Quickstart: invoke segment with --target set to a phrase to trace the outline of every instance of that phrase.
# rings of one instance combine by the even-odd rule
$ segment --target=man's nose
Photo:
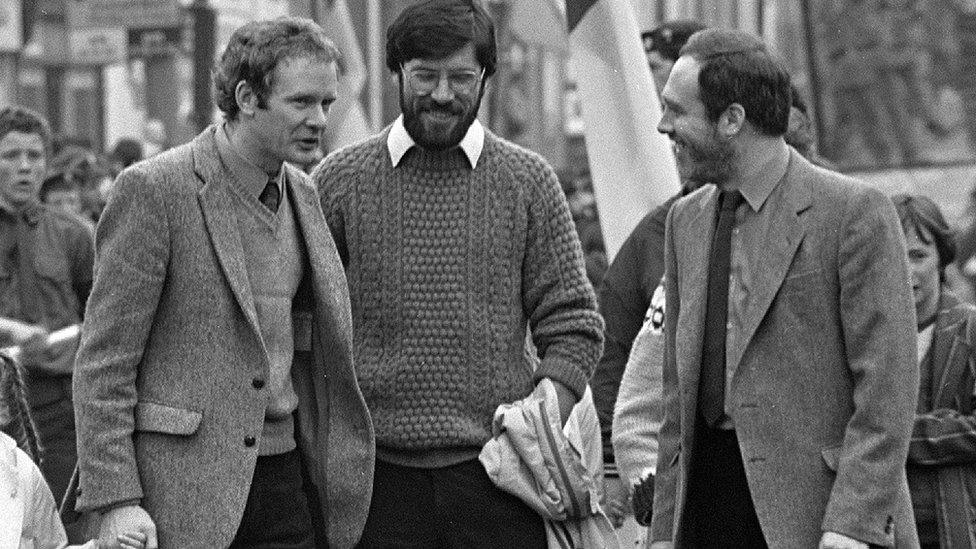
[[[320,105],[313,108],[313,111],[307,119],[308,125],[321,129],[325,128],[327,122],[328,108],[324,108]]]
[[[34,166],[34,162],[30,158],[28,154],[22,152],[19,156],[18,170],[23,171],[28,171],[32,170]]]
[[[436,87],[432,90],[430,95],[433,100],[442,103],[450,101],[454,97],[454,93],[449,84],[449,78],[445,75],[441,74],[438,80]]]
[[[673,125],[670,117],[666,110],[664,111],[657,127],[657,132],[670,136],[673,130]]]

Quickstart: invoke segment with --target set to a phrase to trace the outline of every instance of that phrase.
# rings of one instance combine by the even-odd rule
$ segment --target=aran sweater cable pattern
[[[569,210],[553,170],[539,156],[489,133],[475,170],[459,148],[437,153],[413,147],[394,169],[386,148],[388,129],[374,138],[332,153],[314,173],[325,214],[346,267],[351,297],[357,374],[374,422],[379,452],[416,453],[410,464],[432,466],[474,457],[491,435],[491,423],[496,407],[528,396],[537,380],[549,376],[581,395],[602,351],[602,320],[597,311],[593,290],[585,275],[582,253]],[[525,350],[527,322],[541,362]]]

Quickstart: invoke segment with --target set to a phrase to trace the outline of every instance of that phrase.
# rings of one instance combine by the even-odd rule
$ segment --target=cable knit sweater
[[[582,253],[569,210],[553,170],[539,156],[487,132],[483,150],[475,170],[459,148],[439,153],[412,147],[394,169],[386,145],[389,129],[369,140],[332,153],[313,174],[321,195],[323,209],[346,267],[351,297],[357,374],[375,425],[378,457],[409,466],[436,467],[474,458],[491,435],[491,423],[496,407],[528,396],[537,380],[546,377],[562,382],[580,397],[602,351],[602,319],[596,311],[595,295],[585,275]],[[540,360],[526,346],[527,324]]]

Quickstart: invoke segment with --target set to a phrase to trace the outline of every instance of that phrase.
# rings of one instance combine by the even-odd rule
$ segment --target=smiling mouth
[[[451,112],[441,111],[429,110],[423,113],[430,118],[436,121],[443,122],[449,121],[455,119],[457,115]]]

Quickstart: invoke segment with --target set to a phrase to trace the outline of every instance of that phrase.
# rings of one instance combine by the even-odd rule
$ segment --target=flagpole
[[[369,115],[372,128],[377,129],[383,127],[383,98],[384,56],[381,0],[367,0],[367,24],[368,28],[367,45],[367,58],[369,85]]]

